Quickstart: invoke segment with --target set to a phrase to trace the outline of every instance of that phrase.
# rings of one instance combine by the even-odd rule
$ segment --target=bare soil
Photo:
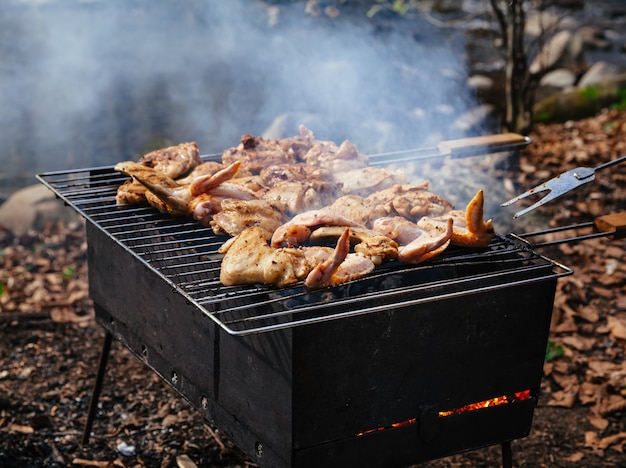
[[[177,466],[236,467],[253,465],[220,429],[210,427],[203,418],[118,342],[114,341],[90,443],[83,447],[80,442],[104,333],[94,320],[87,287],[86,247],[82,223],[51,225],[46,230],[18,238],[0,229],[0,467],[53,467],[76,466],[120,467],[173,467]],[[626,443],[626,295],[625,240],[599,238],[542,248],[542,252],[572,267],[576,274],[559,280],[541,395],[530,435],[512,443],[514,467],[626,466],[624,447]],[[538,126],[532,135],[533,142],[521,155],[517,166],[502,171],[503,185],[514,195],[563,171],[579,166],[594,166],[626,154],[626,113],[610,110],[592,118],[560,125]],[[599,216],[626,210],[626,163],[597,174],[597,180],[519,220],[517,232],[531,232],[535,227],[558,226],[590,221]],[[421,464],[425,467],[498,467],[501,463],[500,447],[496,446]],[[547,240],[587,232],[579,231],[550,235]]]

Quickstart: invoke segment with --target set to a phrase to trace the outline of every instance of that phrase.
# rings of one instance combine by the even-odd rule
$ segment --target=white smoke
[[[17,174],[107,164],[136,157],[152,142],[197,141],[203,153],[212,153],[237,144],[242,133],[261,134],[270,127],[273,134],[295,135],[298,123],[305,123],[320,138],[337,140],[350,139],[365,153],[422,146],[444,138],[465,136],[452,134],[451,121],[473,105],[465,86],[462,45],[446,37],[447,32],[422,24],[415,35],[407,25],[399,30],[376,26],[362,13],[350,15],[346,9],[337,18],[313,17],[304,13],[305,2],[267,2],[244,0],[164,1],[130,0],[122,2],[63,0],[8,0],[0,11],[0,55],[3,65],[0,69],[0,155],[4,169]]]

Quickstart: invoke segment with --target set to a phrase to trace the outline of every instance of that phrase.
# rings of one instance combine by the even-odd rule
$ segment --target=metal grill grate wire
[[[108,166],[78,170],[53,172],[38,175],[38,179],[77,212],[125,249],[131,257],[146,264],[229,333],[239,335],[265,332],[365,314],[406,308],[446,299],[549,280],[572,273],[568,268],[538,254],[519,239],[497,236],[487,249],[449,249],[431,262],[415,266],[397,263],[388,264],[366,277],[338,287],[317,291],[307,291],[301,284],[285,288],[266,286],[223,286],[219,281],[221,257],[217,250],[227,238],[215,235],[211,229],[200,225],[192,220],[172,217],[147,206],[116,205],[116,188],[128,179]]]

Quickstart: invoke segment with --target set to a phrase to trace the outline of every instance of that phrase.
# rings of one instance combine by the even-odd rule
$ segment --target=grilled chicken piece
[[[312,232],[309,238],[311,242],[319,241],[323,241],[327,239],[337,239],[347,231],[351,244],[355,244],[354,251],[367,257],[376,265],[380,265],[386,260],[398,258],[398,244],[393,240],[373,230],[364,228],[347,228],[339,226],[322,226]]]
[[[307,211],[319,209],[332,203],[336,198],[336,185],[332,183],[318,180],[313,180],[309,182],[292,182],[288,181],[277,184],[263,193],[262,198],[283,203],[286,207],[288,213],[292,216]]]
[[[406,245],[400,247],[398,257],[401,261],[414,264],[421,263],[434,257],[442,253],[449,246],[453,231],[453,222],[450,217],[446,223],[443,231],[435,230],[423,231],[423,234],[413,240]]]
[[[288,149],[283,148],[279,140],[266,140],[261,137],[255,137],[251,135],[244,135],[241,139],[241,143],[236,147],[225,150],[222,154],[222,162],[225,164],[231,164],[237,161],[241,163],[243,168],[253,174],[259,174],[262,169],[271,165],[282,164],[294,164],[298,163],[295,153]]]
[[[180,216],[191,216],[193,211],[190,203],[194,198],[215,188],[235,175],[241,163],[236,162],[214,174],[207,174],[196,178],[190,183],[186,185],[180,185],[173,179],[152,168],[128,161],[119,163],[115,166],[116,170],[132,177],[144,185],[168,207],[163,211]]]
[[[333,141],[317,141],[307,153],[303,156],[302,160],[309,165],[322,167],[334,174],[346,171],[365,167],[368,163],[368,158],[364,155],[360,154],[352,143],[346,140],[339,147]]]
[[[271,240],[272,247],[279,247],[285,245],[292,246],[296,246],[302,243],[308,239],[311,232],[311,228],[316,226],[329,225],[353,227],[365,227],[357,223],[352,221],[325,208],[323,209],[309,211],[296,216],[289,221],[278,228],[273,234]]]
[[[425,217],[417,223],[419,227],[428,230],[445,230],[446,218],[452,218],[454,223],[453,232],[451,239],[451,244],[466,247],[484,247],[488,245],[495,234],[492,219],[484,221],[484,196],[482,190],[478,190],[476,194],[468,204],[465,210],[452,210],[440,217]]]
[[[243,284],[271,284],[282,287],[295,283],[305,278],[309,272],[310,268],[303,252],[296,248],[284,248],[276,249],[269,246],[268,241],[272,235],[261,227],[252,227],[244,230],[224,246],[220,251],[225,253],[221,266],[220,275],[220,282],[227,286]]]
[[[368,201],[385,208],[380,211],[387,211],[388,215],[396,214],[414,222],[418,221],[422,216],[438,216],[444,214],[455,208],[451,202],[438,194],[428,191],[429,181],[418,185],[400,184],[391,187],[387,189],[376,192],[367,197]]]
[[[334,250],[325,261],[320,263],[312,269],[305,279],[304,286],[310,289],[317,289],[330,286],[334,286],[359,278],[368,274],[375,269],[375,265],[368,256],[358,253],[349,253],[350,247],[350,238],[349,229],[344,228],[344,232],[340,235]]]
[[[297,159],[301,161],[308,150],[313,146],[316,141],[313,132],[303,125],[299,125],[299,135],[291,137],[283,138],[277,141],[284,150],[292,152],[296,155]]]
[[[369,225],[372,219],[388,214],[383,208],[375,202],[357,195],[343,195],[334,201],[328,208],[329,211],[342,214],[354,222],[363,226]]]
[[[210,225],[216,234],[222,234],[226,233],[232,236],[240,234],[244,229],[255,226],[261,227],[270,233],[274,231],[285,222],[285,208],[283,204],[266,200],[247,200],[225,199],[221,201],[219,211],[213,214]]]
[[[146,203],[146,192],[147,190],[145,186],[136,180],[132,179],[133,180],[128,180],[118,187],[116,195],[116,203],[121,205],[124,204],[142,204]]]
[[[303,163],[297,163],[295,164],[278,164],[269,166],[262,169],[260,173],[263,182],[266,186],[270,187],[287,182],[295,182],[328,181],[332,180],[331,172],[326,169],[320,167],[308,165]]]
[[[452,220],[448,219],[442,227],[443,229],[436,229],[426,230],[419,227],[414,223],[402,217],[397,216],[377,219],[372,226],[374,230],[397,241],[400,246],[398,250],[398,259],[404,262],[411,263],[420,263],[441,253],[449,246],[452,233]]]
[[[333,173],[333,179],[336,183],[340,184],[342,193],[347,194],[354,194],[362,196],[367,196],[373,192],[389,188],[395,185],[406,184],[407,181],[404,172],[383,168],[366,166],[366,167]]]
[[[179,185],[185,185],[189,184],[198,177],[216,173],[221,170],[225,168],[225,167],[222,163],[214,161],[208,161],[202,163],[198,165],[188,174],[184,177],[180,178],[175,178]],[[235,175],[239,176],[239,172]]]
[[[141,157],[138,161],[139,164],[150,167],[163,174],[173,179],[184,176],[195,167],[202,163],[199,153],[198,145],[194,142],[188,142],[150,152]]]

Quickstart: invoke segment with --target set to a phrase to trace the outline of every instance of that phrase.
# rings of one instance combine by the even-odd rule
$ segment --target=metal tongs
[[[513,198],[501,204],[502,207],[510,205],[522,199],[534,194],[549,191],[549,193],[536,203],[514,214],[515,219],[538,207],[545,204],[550,201],[555,199],[576,188],[595,179],[595,172],[626,161],[626,155],[616,159],[600,165],[594,168],[580,167],[566,171],[555,177]]]

